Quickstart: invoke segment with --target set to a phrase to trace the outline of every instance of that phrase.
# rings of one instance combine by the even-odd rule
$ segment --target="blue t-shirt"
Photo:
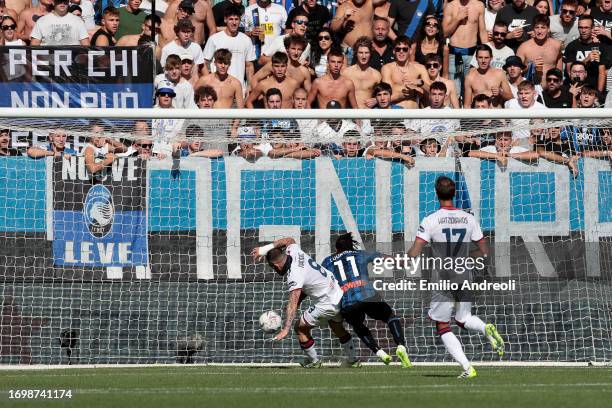
[[[369,279],[367,265],[382,254],[376,252],[368,252],[359,250],[357,251],[345,251],[339,254],[329,256],[323,261],[322,266],[333,273],[344,293],[342,298],[341,305],[343,309],[349,308],[357,303],[365,301],[376,295],[376,291]]]
[[[560,137],[562,141],[566,141],[568,142],[573,153],[581,152],[596,149],[602,145],[601,134],[601,129],[594,127],[568,126],[561,129]]]

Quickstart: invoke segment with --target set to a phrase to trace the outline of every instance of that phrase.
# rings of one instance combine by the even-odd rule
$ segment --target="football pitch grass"
[[[352,408],[361,407],[485,407],[489,408],[510,407],[584,407],[595,408],[612,406],[612,367],[477,367],[479,377],[466,381],[455,378],[460,373],[459,366],[418,366],[408,371],[397,366],[369,366],[356,369],[329,367],[307,370],[298,367],[284,368],[254,368],[209,366],[187,367],[111,368],[11,371],[0,371],[0,407],[24,406],[111,407],[164,407],[168,408],[191,407],[265,408],[280,407]],[[50,399],[26,400],[9,399],[9,390],[62,389],[72,391],[72,399]]]

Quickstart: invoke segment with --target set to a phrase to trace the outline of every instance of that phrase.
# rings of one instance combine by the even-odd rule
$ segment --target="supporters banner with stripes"
[[[83,108],[151,108],[153,103],[153,49],[147,46],[131,47],[84,47],[80,46],[60,47],[12,47],[0,47],[0,83],[3,90],[0,94],[0,107],[37,107],[41,108],[58,107]]]
[[[69,158],[56,158],[53,163],[53,256],[55,265],[118,267],[148,264],[148,252],[146,202],[146,161],[133,157],[119,158],[109,167],[95,174],[93,178],[85,170],[84,157],[73,156]]]

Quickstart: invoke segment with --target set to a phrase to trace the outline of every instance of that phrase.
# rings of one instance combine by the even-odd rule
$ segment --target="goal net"
[[[280,343],[260,329],[258,319],[263,312],[273,310],[284,316],[288,288],[282,278],[249,255],[253,248],[281,237],[292,237],[318,262],[333,252],[336,237],[350,230],[362,248],[392,255],[405,253],[412,243],[422,218],[439,208],[433,184],[442,173],[456,182],[455,205],[473,213],[480,224],[492,253],[487,266],[477,280],[504,284],[508,287],[477,291],[472,312],[496,326],[507,342],[505,361],[570,362],[612,360],[612,135],[612,112],[607,110],[521,111],[316,111],[42,110],[0,111],[0,149],[13,157],[0,157],[0,297],[1,301],[0,364],[202,363],[289,363],[303,358],[294,334]],[[398,270],[369,275],[402,320],[411,360],[419,362],[451,361],[427,316],[430,293],[387,284],[428,279],[427,268],[413,274]],[[453,326],[471,361],[499,361],[482,337]],[[324,360],[337,362],[342,351],[328,329],[312,331]],[[384,350],[395,346],[384,323],[366,320]],[[374,361],[369,350],[359,343],[361,359]],[[311,304],[305,299],[301,311]]]

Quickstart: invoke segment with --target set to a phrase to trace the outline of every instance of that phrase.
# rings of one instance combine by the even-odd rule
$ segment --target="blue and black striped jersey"
[[[333,273],[340,286],[343,291],[341,306],[345,309],[355,304],[369,299],[375,295],[376,291],[369,279],[367,265],[382,254],[376,252],[369,252],[358,250],[356,251],[345,251],[341,253],[327,257],[323,262],[322,266]]]

